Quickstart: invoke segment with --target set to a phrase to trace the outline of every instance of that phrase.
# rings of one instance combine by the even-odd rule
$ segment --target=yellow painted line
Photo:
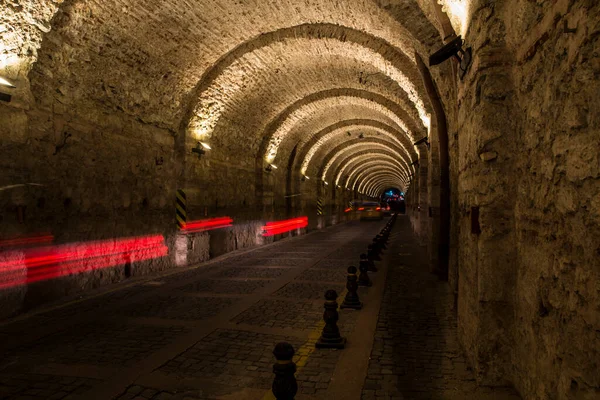
[[[320,337],[325,324],[325,323],[322,319],[317,325],[315,329],[309,333],[308,340],[299,349],[295,349],[296,351],[293,360],[296,364],[297,369],[296,372],[296,377],[306,364],[311,354],[317,350],[315,344]],[[276,400],[271,390],[270,390],[265,393],[262,400]],[[347,288],[338,297],[342,303],[347,292]]]

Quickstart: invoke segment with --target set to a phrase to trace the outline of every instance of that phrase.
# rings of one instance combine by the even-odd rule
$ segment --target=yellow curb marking
[[[320,338],[322,331],[325,325],[325,323],[322,319],[317,325],[315,329],[309,333],[308,339],[295,353],[293,360],[296,364],[297,367],[296,374],[298,374],[306,364],[308,360],[310,355],[316,350],[315,345],[316,341]],[[262,398],[262,400],[276,400],[271,390],[268,390]],[[338,299],[339,298],[343,299],[347,292],[347,288],[339,295]]]

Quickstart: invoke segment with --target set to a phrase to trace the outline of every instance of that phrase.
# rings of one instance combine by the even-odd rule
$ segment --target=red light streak
[[[291,231],[297,229],[303,228],[308,226],[308,217],[305,216],[287,220],[271,222],[267,222],[265,226],[262,227],[263,232],[263,236],[271,236]]]
[[[189,233],[200,232],[223,228],[232,226],[233,222],[233,219],[229,217],[218,217],[220,218],[215,218],[203,220],[193,221],[188,222],[182,230],[185,233]]]
[[[376,211],[380,211],[381,209],[381,207],[377,207],[376,210]]]
[[[352,211],[352,208],[347,208],[343,211],[347,213],[348,212]]]
[[[366,209],[364,207],[360,207],[359,206],[358,211],[363,211]]]
[[[0,289],[56,278],[63,276],[125,264],[132,261],[136,262],[165,256],[169,252],[162,235],[156,235],[145,237],[102,241],[87,243],[56,246],[22,252],[8,252],[1,255],[3,260],[0,264]]]
[[[4,239],[0,240],[0,247],[26,246],[34,244],[53,243],[54,238],[51,234],[47,233],[41,233],[30,236],[24,237],[16,237],[9,239]]]

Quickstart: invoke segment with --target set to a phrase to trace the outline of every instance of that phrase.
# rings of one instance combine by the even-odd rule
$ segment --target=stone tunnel
[[[19,335],[56,320],[44,310],[78,299],[119,293],[172,274],[203,270],[240,254],[262,254],[261,260],[286,248],[292,260],[311,246],[318,236],[354,255],[352,243],[363,248],[380,225],[358,222],[360,204],[381,203],[388,189],[401,194],[404,210],[396,213],[398,231],[383,263],[387,278],[367,294],[374,304],[371,363],[376,352],[380,323],[403,317],[393,313],[413,301],[409,315],[443,291],[444,302],[435,303],[432,322],[447,318],[457,340],[457,349],[478,388],[509,388],[521,399],[600,399],[600,112],[600,4],[595,0],[62,0],[1,0],[0,9],[0,311],[3,351],[20,353]],[[429,381],[422,391],[387,393],[365,365],[355,397],[318,390],[310,379],[301,388],[307,398],[362,399],[488,399],[477,394],[435,394]],[[16,379],[12,362],[0,362],[0,398],[64,398],[54,393],[9,392]],[[147,399],[174,392],[153,393],[122,384],[123,389]],[[23,388],[40,377],[60,375],[57,371],[21,376]],[[82,368],[65,376],[101,382]],[[119,391],[99,395],[67,398],[113,398]],[[407,296],[422,285],[423,296]],[[339,250],[342,272],[349,265]],[[415,265],[400,257],[411,252]],[[240,393],[231,398],[262,398]],[[285,227],[265,235],[267,227]]]

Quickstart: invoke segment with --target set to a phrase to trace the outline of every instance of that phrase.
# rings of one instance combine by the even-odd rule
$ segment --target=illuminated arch
[[[352,157],[352,154],[362,150],[384,150],[385,152],[393,154],[403,164],[403,168],[407,171],[410,171],[409,163],[405,156],[397,151],[393,150],[389,147],[385,145],[377,143],[372,143],[364,144],[358,143],[350,145],[335,153],[329,155],[326,159],[321,171],[319,171],[319,176],[324,180],[332,165],[339,159],[343,160],[347,157]]]
[[[222,113],[227,106],[227,99],[223,96],[229,91],[234,92],[240,88],[229,89],[225,86],[236,82],[225,72],[245,55],[261,48],[269,47],[277,43],[292,47],[295,40],[329,40],[338,42],[345,47],[340,54],[346,56],[350,54],[362,59],[366,63],[378,67],[382,73],[393,79],[406,92],[424,127],[430,127],[430,118],[420,93],[426,93],[420,85],[420,81],[413,54],[404,54],[397,51],[395,47],[381,38],[348,27],[332,24],[305,24],[263,33],[239,45],[221,58],[200,80],[191,98],[197,99],[188,112],[187,127],[196,137],[201,138],[209,136],[219,120]],[[239,75],[235,68],[231,68],[232,74]],[[269,149],[269,154],[273,154],[273,149]],[[408,77],[405,72],[410,72]]]

